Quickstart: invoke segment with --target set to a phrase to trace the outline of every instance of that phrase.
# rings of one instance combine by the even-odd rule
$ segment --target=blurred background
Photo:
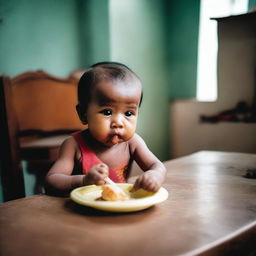
[[[256,79],[255,56],[255,32],[246,21],[245,13],[251,12],[256,6],[256,0],[221,0],[217,1],[197,0],[186,1],[182,0],[46,0],[42,1],[26,0],[0,0],[0,73],[13,77],[30,70],[42,70],[60,77],[64,77],[74,70],[85,69],[96,62],[108,60],[122,62],[135,71],[142,80],[144,95],[137,132],[142,136],[152,151],[163,161],[188,154],[200,150],[215,150],[249,152],[256,152],[255,144],[256,126],[250,123],[241,128],[227,127],[231,123],[199,123],[200,115],[211,117],[226,109],[233,109],[240,100],[252,104]],[[225,33],[234,27],[234,34],[238,31],[249,31],[238,35],[239,47],[234,49],[225,43],[232,38],[236,41],[233,34],[225,41]],[[230,72],[231,66],[234,73],[244,77],[237,82],[237,87],[243,85],[242,93],[231,87],[237,79]],[[220,49],[223,53],[232,48],[229,61],[224,53],[224,63],[220,61]],[[33,183],[33,179],[27,174],[26,182],[28,187]],[[247,134],[245,146],[241,141],[241,133]],[[241,64],[241,57],[246,55],[245,64]],[[220,47],[220,35],[224,42],[223,48]],[[205,58],[201,53],[207,53],[209,59]],[[235,134],[230,135],[230,130],[236,130]],[[232,15],[238,18],[223,18]],[[241,67],[248,71],[241,73]],[[226,98],[221,97],[221,89]],[[232,98],[226,99],[231,95],[237,95]],[[240,140],[234,143],[239,135]],[[218,19],[210,20],[210,16]],[[245,54],[243,48],[247,49],[250,45]],[[208,30],[212,34],[205,34]],[[206,66],[210,70],[203,70]],[[245,37],[245,42],[240,40]]]

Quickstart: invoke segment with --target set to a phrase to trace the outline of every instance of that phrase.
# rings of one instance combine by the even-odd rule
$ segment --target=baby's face
[[[138,81],[125,82],[121,81],[116,82],[104,80],[97,84],[94,90],[93,89],[91,100],[86,113],[88,128],[92,136],[99,142],[107,146],[112,146],[121,142],[127,141],[134,135],[136,128],[139,107],[142,90],[140,82]]]

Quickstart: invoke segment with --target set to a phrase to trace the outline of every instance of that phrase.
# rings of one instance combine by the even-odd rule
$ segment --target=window
[[[215,17],[215,18],[246,13],[248,8],[248,0],[201,0],[200,9],[199,41],[198,50],[197,85],[197,99],[200,101],[213,101],[217,100],[217,52],[218,48],[217,41],[217,22],[214,20],[210,20],[210,18]]]

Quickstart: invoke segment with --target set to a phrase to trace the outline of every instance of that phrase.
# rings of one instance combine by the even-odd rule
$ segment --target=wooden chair
[[[72,72],[70,76],[64,79],[53,76],[43,71],[39,70],[26,72],[11,79],[6,76],[2,77],[3,98],[5,98],[6,106],[4,113],[7,117],[7,120],[12,120],[6,130],[11,130],[15,136],[12,140],[16,137],[20,151],[19,153],[22,160],[26,160],[28,164],[28,169],[39,176],[43,177],[52,163],[56,160],[59,148],[64,139],[69,136],[70,133],[84,128],[79,119],[76,113],[75,107],[77,103],[77,84],[82,72]],[[4,143],[12,149],[15,147],[15,143],[11,140]],[[41,186],[37,192],[41,192]]]
[[[26,196],[25,195],[25,192],[23,174],[21,166],[21,161],[19,148],[18,135],[18,128],[16,120],[13,106],[12,102],[10,80],[6,77],[0,77],[0,127],[1,141],[0,145],[1,167],[1,177],[3,192],[4,200],[6,201]]]
[[[43,71],[36,71],[34,72],[26,72],[12,79],[12,89],[14,109],[15,109],[19,126],[19,134],[22,151],[22,158],[27,159],[52,161],[56,159],[56,149],[65,137],[64,135],[83,128],[83,127],[76,113],[75,107],[77,103],[77,88],[78,78],[69,77],[64,79],[53,76]]]

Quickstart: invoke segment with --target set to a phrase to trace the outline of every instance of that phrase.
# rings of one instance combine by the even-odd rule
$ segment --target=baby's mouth
[[[114,144],[116,144],[120,142],[122,140],[120,135],[118,134],[112,134],[110,137],[110,141]]]
[[[112,136],[111,140],[113,144],[117,144],[119,141],[119,136],[117,135],[113,135],[115,136]]]

